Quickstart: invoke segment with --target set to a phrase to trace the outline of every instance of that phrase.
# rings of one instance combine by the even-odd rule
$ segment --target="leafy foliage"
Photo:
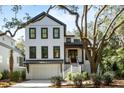
[[[12,74],[12,81],[15,81],[16,82],[20,80],[20,75],[21,77],[20,71],[14,71]]]
[[[124,70],[122,70],[121,72],[121,76],[124,80]]]
[[[103,72],[101,74],[105,73],[107,71],[116,71],[114,72],[118,75],[115,76],[121,76],[119,75],[122,69],[123,71],[124,68],[124,55],[123,57],[124,53],[124,48],[119,46],[118,41],[114,35],[113,37],[105,48],[103,52],[102,64],[101,62],[100,66],[101,70],[99,71]]]
[[[110,85],[108,84],[112,83],[113,77],[114,77],[113,73],[109,72],[105,72],[103,75],[102,80],[103,80],[105,85]]]
[[[83,72],[82,73],[83,80],[88,80],[89,79],[89,75],[88,72],[85,71]]]
[[[25,48],[23,36],[22,35],[19,39],[18,37],[18,40],[16,44],[16,47],[20,50],[22,55],[26,54],[25,53]]]
[[[72,81],[73,81],[75,86],[80,87],[82,87],[83,75],[81,73],[77,73],[73,76]]]
[[[91,80],[95,83],[93,84],[97,87],[100,86],[101,82],[101,76],[94,73],[92,74],[91,75]]]
[[[26,80],[26,71],[24,69],[21,73],[21,78],[22,80]]]
[[[1,80],[3,75],[2,74],[1,72],[0,74],[0,80]]]
[[[60,87],[61,85],[62,80],[63,80],[61,76],[55,76],[51,78],[51,81],[55,86]]]
[[[8,70],[4,70],[2,73],[3,77],[2,75],[2,79],[8,79],[9,77],[9,71]]]

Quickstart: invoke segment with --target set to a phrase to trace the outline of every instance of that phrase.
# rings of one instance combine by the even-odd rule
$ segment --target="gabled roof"
[[[28,21],[26,23],[28,24],[39,21],[40,20],[41,20],[46,16],[53,20],[54,21],[58,23],[59,23],[59,24],[64,26],[64,35],[66,32],[66,24],[65,24],[54,17],[45,12],[43,12],[39,14]]]

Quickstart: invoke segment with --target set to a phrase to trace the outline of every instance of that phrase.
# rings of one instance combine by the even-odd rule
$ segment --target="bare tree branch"
[[[84,19],[85,7],[83,7],[83,13],[81,19],[81,29],[83,33],[83,23]],[[90,5],[90,8],[89,6],[88,11],[92,8],[92,5]]]
[[[63,5],[57,5],[60,7],[64,9],[70,13],[71,14],[76,16],[75,22],[76,24],[76,26],[80,33],[80,34],[82,38],[82,33],[78,23],[79,19],[79,14],[78,13],[71,10],[65,6]]]
[[[52,9],[57,5],[52,6],[51,4],[46,13],[48,14],[49,13],[51,9]]]
[[[123,7],[121,11],[119,11],[119,12],[113,19],[110,23],[106,31],[105,32],[105,33],[102,38],[98,43],[98,46],[102,46],[100,45],[105,41],[105,37],[106,37],[109,30],[114,22],[118,17],[124,10],[124,9]]]
[[[93,47],[95,47],[96,43],[96,36],[98,35],[95,35],[97,31],[96,29],[97,27],[97,21],[100,15],[107,6],[108,5],[104,5],[104,6],[98,13],[95,20],[94,26],[94,30],[93,34],[94,40],[93,39],[94,43],[93,41]]]
[[[90,5],[88,9],[88,12],[92,7],[93,5]]]
[[[114,18],[109,25],[104,35],[105,36],[106,36],[109,30],[114,22],[118,17],[124,10],[124,9],[123,7],[121,11],[119,11],[119,12]]]
[[[83,33],[83,23],[84,19],[85,7],[83,7],[83,13],[81,19],[81,29]]]
[[[124,20],[121,22],[115,27],[114,28],[110,34],[107,39],[104,40],[106,40],[110,39],[116,30],[118,28],[122,25],[124,24]]]
[[[29,22],[23,23],[15,29],[14,33],[13,33],[9,30],[4,31],[6,32],[0,31],[3,33],[0,33],[0,36],[6,35],[7,33],[12,37],[14,37],[19,30],[27,26],[31,23],[33,23],[37,21],[39,21],[46,16],[49,12],[49,11],[55,7],[55,5],[53,6],[51,5],[48,9],[46,15],[41,17],[41,18],[38,19],[32,22],[32,20],[27,21]]]
[[[88,9],[88,5],[85,5],[85,10],[84,17],[85,29],[85,34],[84,32],[86,38],[87,36],[87,15]]]

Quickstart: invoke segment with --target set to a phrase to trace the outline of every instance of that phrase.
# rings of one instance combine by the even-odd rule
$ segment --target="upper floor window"
[[[30,51],[29,56],[31,58],[36,58],[36,47],[35,46],[31,46],[29,49],[29,53]]]
[[[66,42],[69,43],[71,43],[71,38],[66,38]]]
[[[46,46],[42,46],[42,58],[48,58],[48,47]]]
[[[53,38],[58,39],[60,38],[60,28],[53,28]]]
[[[41,28],[41,38],[43,39],[47,39],[48,37],[48,28]]]
[[[36,28],[29,28],[29,38],[32,39],[36,39]]]
[[[54,46],[53,49],[53,54],[54,58],[60,58],[60,46]]]
[[[80,43],[80,39],[74,39],[74,43]]]

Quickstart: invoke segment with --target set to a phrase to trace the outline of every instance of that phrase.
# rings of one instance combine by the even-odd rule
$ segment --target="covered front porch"
[[[65,64],[77,63],[82,64],[83,64],[84,59],[83,61],[83,55],[82,44],[74,44],[70,43],[70,44],[65,43]]]

